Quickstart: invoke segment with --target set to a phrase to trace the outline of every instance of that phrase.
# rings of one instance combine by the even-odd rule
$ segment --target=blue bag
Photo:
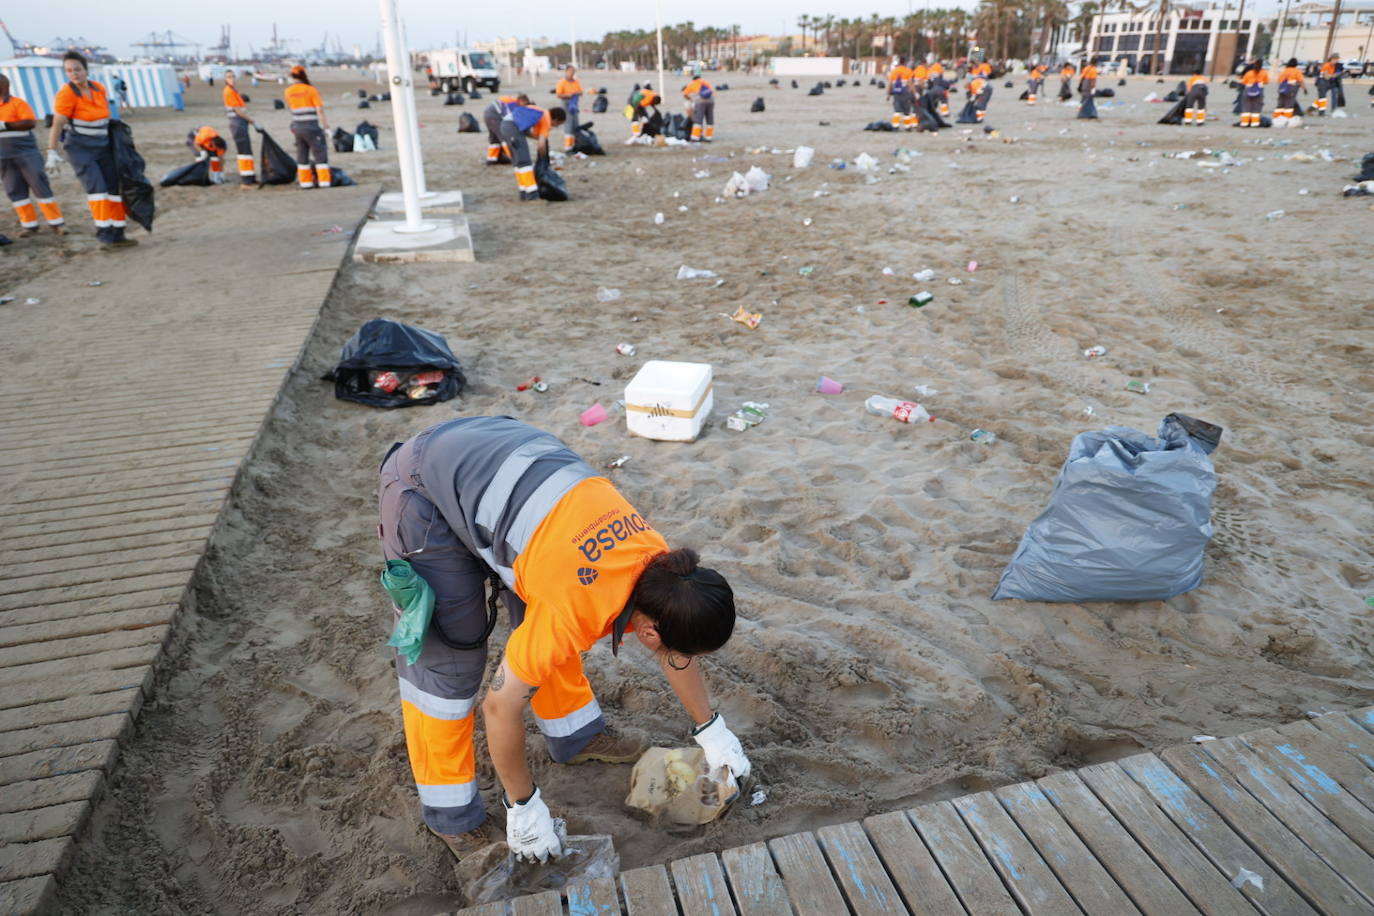
[[[1076,435],[1046,507],[1028,528],[991,597],[1056,602],[1163,600],[1199,587],[1203,577],[1203,551],[1213,532],[1209,514],[1216,476],[1209,456],[1220,440],[1222,428],[1179,414],[1170,414],[1161,421],[1158,438],[1122,426]]]

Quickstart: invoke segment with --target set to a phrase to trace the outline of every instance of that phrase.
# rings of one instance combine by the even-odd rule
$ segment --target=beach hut
[[[179,111],[184,109],[183,88],[173,67],[167,64],[112,64],[95,66],[92,76],[106,85],[113,96],[117,77],[123,79],[128,88],[128,105],[130,109],[157,107],[171,107]]]
[[[52,112],[52,105],[57,93],[66,81],[61,61],[43,57],[23,57],[0,62],[0,72],[9,78],[12,94],[28,102],[40,120]]]

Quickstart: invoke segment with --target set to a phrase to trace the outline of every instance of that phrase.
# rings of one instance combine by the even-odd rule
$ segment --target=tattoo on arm
[[[505,672],[504,665],[498,667],[491,682],[491,691],[495,692],[499,691],[504,687],[505,681]]]

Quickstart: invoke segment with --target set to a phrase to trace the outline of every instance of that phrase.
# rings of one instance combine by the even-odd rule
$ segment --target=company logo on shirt
[[[579,580],[584,586],[592,584],[599,577],[599,571],[591,567],[580,567],[577,571],[577,576]]]

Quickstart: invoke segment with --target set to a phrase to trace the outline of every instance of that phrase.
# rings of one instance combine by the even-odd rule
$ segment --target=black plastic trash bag
[[[469,112],[464,112],[460,114],[458,132],[463,133],[472,133],[479,132],[478,122],[474,116]]]
[[[866,131],[894,131],[895,129],[891,123],[887,121],[874,121],[866,125],[863,129]]]
[[[579,125],[574,135],[574,144],[571,151],[575,154],[580,153],[590,156],[605,155],[605,152],[592,128],[594,122],[589,121]]]
[[[763,97],[758,97],[751,103],[750,112],[753,113],[764,112],[766,107],[765,102]]]
[[[159,182],[160,187],[185,186],[208,186],[212,184],[210,176],[210,164],[208,159],[201,159],[175,169],[166,174]]]
[[[273,100],[273,104],[274,110],[281,110],[285,109],[285,105],[284,100],[277,98]]]
[[[343,169],[337,166],[331,165],[331,187],[347,187],[356,185],[356,181],[349,176]]]
[[[447,95],[443,104],[446,106],[461,105],[465,104],[465,96],[460,92],[450,92]]]
[[[474,100],[478,100],[482,98],[482,94],[478,90],[474,89],[468,93],[470,99]],[[389,93],[388,95],[388,101],[389,99]]]
[[[818,84],[809,89],[807,95],[810,96],[819,96],[823,94],[824,90],[820,84]]]
[[[1161,420],[1158,438],[1121,426],[1076,435],[1046,507],[1030,525],[993,593],[993,599],[1017,598],[1053,602],[1164,600],[1200,586],[1203,576],[1203,551],[1212,535],[1211,502],[1217,479],[1209,456],[1221,439],[1222,428],[1176,413]]]
[[[374,147],[380,150],[379,133],[377,127],[364,120],[355,127],[355,134],[366,136],[372,140]]]
[[[790,81],[791,88],[796,89],[800,87],[798,83],[795,79]]]
[[[564,179],[557,171],[553,169],[549,159],[540,156],[535,165],[535,175],[540,199],[556,202],[568,201],[569,197]]]
[[[357,109],[370,109],[371,106],[369,101],[365,99],[357,103]]]
[[[131,129],[123,120],[111,120],[108,130],[110,146],[113,154],[117,183],[127,216],[150,233],[155,216],[154,189],[145,176],[145,163],[135,146]]]
[[[1354,176],[1353,180],[1358,182],[1369,181],[1374,181],[1374,152],[1363,155],[1361,162],[1361,171],[1358,175]]]
[[[367,99],[367,91],[364,89],[356,89],[358,99]]]
[[[376,318],[369,321],[343,346],[338,364],[322,380],[335,382],[335,397],[385,409],[433,404],[459,395],[467,382],[459,364],[442,335],[390,319]]]
[[[1179,125],[1183,123],[1183,113],[1187,102],[1180,97],[1169,110],[1157,123],[1171,125]]]
[[[296,164],[293,158],[287,154],[265,131],[260,134],[260,162],[258,173],[260,183],[264,185],[277,185],[294,183],[297,179]]]
[[[352,152],[354,147],[354,135],[340,127],[335,129],[332,135],[332,142],[334,151],[338,153]]]
[[[605,113],[608,109],[608,98],[603,95],[599,95],[592,104],[592,113],[597,114]]]
[[[1094,98],[1115,98],[1115,91],[1111,88],[1099,88],[1094,90],[1093,94]]]

